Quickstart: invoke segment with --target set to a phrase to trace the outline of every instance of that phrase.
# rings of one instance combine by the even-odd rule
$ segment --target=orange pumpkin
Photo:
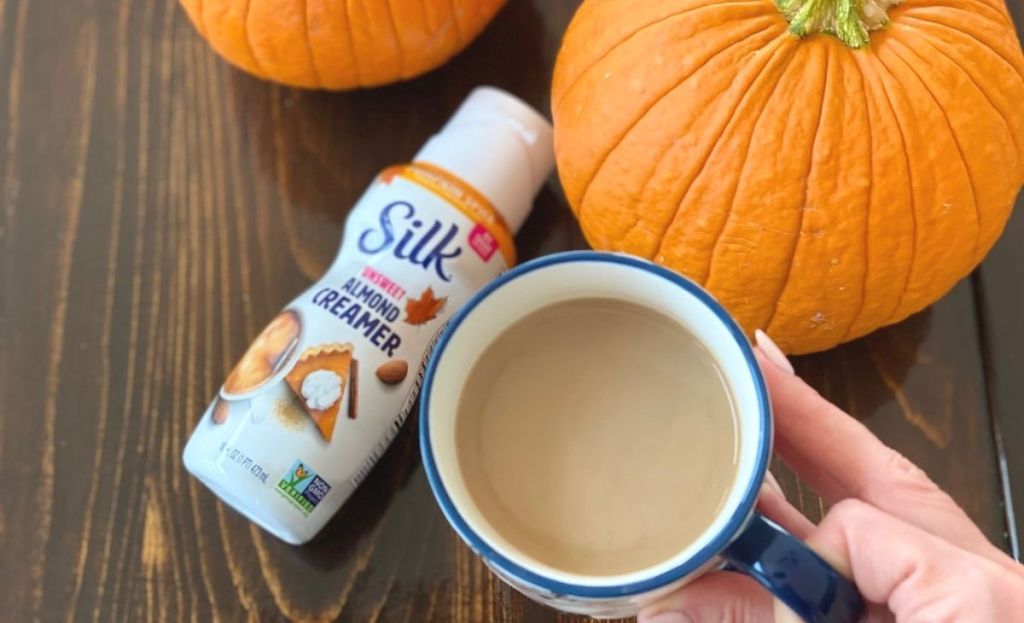
[[[978,264],[1002,231],[1024,177],[1024,57],[1002,0],[907,0],[894,8],[875,0],[780,0],[780,9],[769,0],[587,0],[573,18],[557,62],[552,95],[558,168],[566,194],[587,238],[594,247],[630,252],[677,270],[708,288],[749,332],[763,327],[789,353],[822,350],[902,319],[935,301]]]
[[[468,45],[482,30],[503,4],[505,0],[180,0],[196,28],[218,53],[231,63],[259,77],[295,86],[339,90],[380,85],[411,78],[438,67]]]

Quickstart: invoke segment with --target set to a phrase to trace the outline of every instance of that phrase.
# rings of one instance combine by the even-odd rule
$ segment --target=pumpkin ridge
[[[751,79],[751,81],[742,92],[737,95],[736,100],[736,106],[725,121],[717,137],[710,143],[709,152],[705,157],[693,177],[699,174],[708,161],[711,152],[725,130],[731,122],[736,110],[739,106],[739,103],[753,85],[757,78],[756,73]],[[754,32],[733,42],[721,49],[716,51],[712,56],[713,57],[723,53],[742,43],[750,41],[760,35],[770,31],[772,28],[770,25],[762,29]],[[674,90],[680,86],[702,69],[707,65],[699,67],[691,74],[666,92],[666,95],[660,96],[651,108],[657,105],[657,103]],[[583,198],[580,203],[580,213],[578,216],[582,223],[583,215],[583,210],[586,205],[585,200],[590,187],[597,178],[596,173],[584,191]],[[659,161],[651,171],[640,191],[641,195],[646,189],[647,184],[656,172]],[[668,221],[662,225],[661,231],[663,236],[672,225],[673,217],[671,214]],[[762,69],[769,63],[779,49],[775,49],[763,62]],[[671,142],[662,155],[663,159],[671,148]],[[769,42],[769,44],[782,41],[777,37]],[[652,258],[657,257],[657,249],[649,255]]]
[[[404,48],[399,33],[398,27],[394,17],[394,12],[391,6],[391,0],[384,0],[384,3],[387,8],[389,17],[389,22],[394,35],[398,57],[398,65],[397,74],[401,80],[405,78],[404,69],[405,64],[404,57]]]
[[[727,130],[732,124],[736,114],[754,86],[765,67],[773,61],[780,50],[784,49],[785,37],[777,37],[772,41],[779,46],[764,61],[741,94],[737,96],[735,105],[713,141],[709,142],[707,150],[704,154],[700,164],[687,186],[683,190],[674,213],[658,234],[659,243],[652,255],[655,259],[661,256],[664,248],[666,234],[670,230],[678,215],[694,183],[705,170],[715,146],[719,143]],[[791,56],[786,59],[786,63],[780,72],[780,79],[795,54],[797,47],[793,46]],[[744,65],[737,73],[737,76],[748,66]]]
[[[905,26],[906,30],[913,31],[910,34],[949,61],[951,65],[959,69],[988,103],[997,116],[1001,119],[1014,146],[1017,157],[1017,168],[1020,169],[1021,159],[1020,144],[1008,118],[996,105],[986,91],[975,79],[971,72],[954,58],[942,47],[931,41],[922,30],[912,25]]]
[[[825,99],[828,92],[829,70],[831,52],[830,48],[826,46],[822,85],[822,94],[818,109],[818,118],[815,128],[815,134],[811,141],[807,173],[804,177],[803,194],[800,207],[799,218],[789,259],[787,263],[787,272],[772,307],[772,311],[767,322],[764,324],[766,332],[770,331],[773,322],[777,314],[779,306],[785,295],[792,273],[794,261],[799,250],[799,244],[803,234],[802,230],[806,212],[806,206],[809,180],[814,167],[814,157],[821,131],[822,122],[825,116]]]
[[[697,69],[683,77],[677,82],[657,95],[648,107],[642,110],[605,153],[601,158],[590,178],[584,186],[580,196],[580,208],[578,218],[582,222],[585,209],[587,205],[586,199],[591,186],[600,173],[608,159],[618,148],[629,135],[646,116],[654,108],[670,93],[686,82]],[[770,29],[770,26],[733,41],[724,47],[713,52],[708,58],[712,58],[734,46],[750,39]]]
[[[457,43],[461,48],[464,44],[464,39],[457,15],[457,8],[454,0],[448,0],[451,16]],[[423,4],[426,4],[427,0],[422,0]]]
[[[945,2],[941,0],[927,0],[927,3],[901,5],[902,11],[898,12],[901,17],[916,12],[930,13],[932,9],[938,8],[944,12],[949,11],[965,12],[984,20],[990,21],[995,25],[1001,27],[1012,26],[1012,22],[1005,13],[990,5],[983,3],[972,3],[978,10],[968,10],[964,8],[964,2]]]
[[[409,20],[413,6],[418,9],[417,15],[420,33],[411,39],[408,47],[402,42],[403,54],[411,50],[411,54],[407,55],[413,59],[406,70],[406,74],[402,79],[409,79],[419,70],[421,62],[425,72],[436,66],[444,57],[438,53],[443,47],[447,38],[444,31],[432,25],[426,0],[409,0],[405,2],[399,0],[398,9],[392,9],[393,18],[394,22]],[[416,52],[420,49],[416,40],[421,38],[429,41],[429,45],[425,48],[425,52]],[[417,61],[418,56],[425,60]],[[407,25],[402,31],[409,30]],[[398,17],[402,14],[406,17]]]
[[[749,161],[750,148],[760,122],[764,115],[770,95],[775,93],[778,86],[796,55],[796,47],[784,65],[780,70],[775,83],[769,93],[769,97],[762,103],[752,126],[748,140],[742,157],[738,164],[738,173],[736,183],[732,190],[731,196],[722,226],[716,234],[710,247],[708,266],[706,273],[703,278],[697,281],[703,286],[710,282],[715,262],[717,248],[725,232],[728,228],[729,221],[735,209],[735,200],[739,189],[740,183]]]
[[[874,143],[871,120],[871,104],[868,92],[869,86],[862,67],[854,58],[851,63],[852,67],[856,68],[859,79],[864,100],[864,108],[866,120],[865,124],[868,146],[867,152],[868,157],[867,196],[867,204],[865,208],[864,233],[864,271],[862,279],[860,302],[856,313],[852,315],[849,323],[839,339],[839,343],[847,342],[851,332],[860,319],[866,305],[870,271],[871,215],[871,207],[873,207],[876,187],[873,182],[874,158]]]
[[[992,2],[988,2],[984,0],[975,0],[972,2],[967,2],[970,3],[979,4],[986,7],[994,9],[998,12],[1002,12],[1006,9],[1006,5],[1000,0],[993,0]],[[1012,24],[1012,19],[1008,22]]]
[[[306,47],[307,53],[310,59],[310,66],[312,70],[315,81],[314,88],[320,88],[323,84],[319,70],[316,63],[316,57],[314,53],[310,38],[309,27],[309,17],[308,13],[309,9],[309,0],[302,0],[303,28],[304,39]]]
[[[900,116],[894,104],[885,79],[879,75],[878,80],[881,87],[881,91],[892,113],[896,128],[900,136],[903,153],[907,167],[907,181],[909,188],[910,206],[913,228],[913,235],[909,238],[911,246],[911,256],[901,293],[888,317],[881,325],[884,326],[893,323],[906,298],[909,289],[910,279],[918,259],[918,249],[917,240],[919,227],[917,213],[917,204],[914,192],[913,168],[912,161]],[[884,64],[876,61],[875,68],[881,67],[891,80],[895,78]]]
[[[925,19],[912,15],[906,15],[905,19],[915,22],[919,22],[926,24],[934,25],[947,30],[955,34],[959,34],[969,38],[981,47],[990,52],[1007,64],[1017,75],[1024,83],[1024,72],[1010,59],[1009,59],[998,50],[979,39],[972,33],[949,25],[943,22],[929,19]],[[922,32],[926,32],[921,27],[914,28]],[[911,23],[910,27],[914,27]]]
[[[900,118],[893,103],[884,80],[879,74],[876,62],[865,68],[862,58],[854,57],[861,69],[861,73],[865,77],[868,90],[878,97],[873,98],[880,110],[883,102],[891,116],[893,124],[900,141],[901,148],[899,152],[902,156],[907,173],[906,180],[910,207],[909,212],[912,229],[911,234],[907,237],[910,247],[910,257],[905,271],[904,282],[900,294],[895,300],[884,321],[879,322],[877,326],[883,326],[887,324],[900,306],[908,288],[910,276],[917,258],[917,232],[918,228],[915,197],[913,191],[913,178],[912,167]],[[866,333],[861,329],[859,335]],[[851,335],[858,334],[851,330]]]
[[[256,0],[247,0],[245,9],[243,12],[242,22],[243,34],[242,38],[245,42],[246,48],[252,60],[254,69],[259,77],[264,77],[268,75],[256,55],[255,48],[252,43],[249,25],[249,21],[252,5]]]
[[[709,161],[711,153],[716,145],[732,122],[738,109],[753,86],[760,71],[772,61],[783,43],[777,43],[780,47],[765,58],[758,72],[751,77],[750,82],[742,92],[737,95],[735,105],[729,115],[724,121],[716,137],[708,143],[708,148],[699,167],[695,171],[690,181],[691,185],[700,175]],[[672,148],[671,140],[659,155],[658,160],[651,169],[637,193],[637,198],[642,197],[651,181],[657,173],[658,168],[664,158]],[[676,209],[667,215],[666,221],[660,224],[658,238],[661,239],[670,228],[678,215],[680,204]],[[736,41],[719,51],[715,55],[722,54],[730,49],[772,29],[770,25],[746,37]],[[661,253],[661,243],[649,255],[649,259],[656,261]],[[640,221],[639,215],[635,222],[620,240],[625,239],[634,230]],[[727,92],[732,83],[716,95],[716,100]],[[681,198],[685,198],[689,185],[681,193]],[[779,37],[775,37],[769,44],[782,41]]]
[[[345,0],[342,5],[345,13],[345,20],[352,57],[353,67],[356,78],[356,84],[360,87],[364,85],[364,80],[361,74],[358,60],[359,56],[356,50],[356,41],[354,32],[352,28],[352,17],[353,13],[350,8],[350,0]]]
[[[433,22],[431,15],[430,5],[428,4],[429,0],[420,0],[419,5],[422,18],[423,27],[425,33],[429,33],[431,37],[436,38],[444,23],[443,21],[439,24]]]
[[[671,149],[675,141],[668,141],[658,155],[649,171],[645,177],[643,182],[636,192],[636,197],[642,197],[665,157]],[[756,32],[751,37],[742,39],[722,50],[719,54],[726,52],[734,46],[747,41],[755,36],[765,33],[771,29],[770,25]],[[626,239],[635,229],[641,221],[639,210],[633,223],[619,239]],[[711,149],[718,142],[732,118],[732,114],[723,126],[722,131],[716,139],[711,144]],[[668,222],[662,225],[661,234],[662,236],[671,224],[671,215]],[[706,156],[702,165],[695,174],[695,179],[699,174],[709,158]],[[716,95],[715,101],[728,91],[728,86]],[[741,100],[746,91],[738,97]],[[771,60],[771,56],[766,60],[765,64]],[[658,255],[655,252],[652,257]]]
[[[1009,58],[992,45],[978,37],[974,32],[934,18],[940,17],[944,14],[934,15],[926,7],[922,7],[918,10],[901,14],[901,19],[913,19],[919,21],[943,26],[953,31],[962,33],[975,40],[978,44],[991,50],[1012,66],[1024,81],[1024,63],[1020,58],[1014,59]],[[946,11],[955,11],[967,13],[969,17],[981,17],[976,14],[967,12],[955,7],[947,7]],[[1014,43],[1019,51],[1019,44],[1015,38]]]
[[[350,14],[348,8],[347,0],[341,4],[344,15],[346,26],[345,30],[346,46],[352,63],[352,67],[356,82],[356,86],[361,85],[363,81],[359,69],[358,57],[356,53],[354,37],[350,20]]]
[[[1008,9],[1008,3],[1003,0],[994,0],[990,2],[983,0],[968,0],[967,5],[979,5],[988,9],[1001,17],[1001,21],[1004,26],[1008,27],[1012,32],[1016,32],[1016,26],[1013,20],[1013,16]]]
[[[947,112],[926,80],[909,61],[898,52],[898,47],[907,47],[905,43],[897,37],[892,37],[893,53],[917,78],[942,116],[967,178],[975,215],[976,229],[974,248],[971,255],[972,263],[976,260],[979,250],[982,228],[982,219],[974,177],[971,173],[970,165],[964,153],[963,148]],[[879,61],[885,64],[885,60],[879,55]]]
[[[674,12],[647,23],[641,26],[613,44],[589,65],[578,73],[559,95],[557,101],[552,103],[552,108],[558,108],[585,75],[596,66],[602,62],[622,45],[641,33],[666,21],[700,9],[705,9],[712,5],[703,4],[701,5],[691,6],[683,10]],[[746,0],[737,2],[723,2],[714,5],[714,7],[750,5],[755,6],[762,3],[757,0]]]

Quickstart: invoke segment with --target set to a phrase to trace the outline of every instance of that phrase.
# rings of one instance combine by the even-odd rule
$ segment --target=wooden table
[[[441,70],[406,84],[347,95],[297,91],[247,78],[215,57],[171,0],[0,0],[0,269],[4,288],[0,313],[0,620],[325,620],[552,621],[559,615],[525,600],[499,582],[462,546],[434,505],[420,464],[414,427],[407,425],[381,463],[316,542],[297,549],[276,541],[225,507],[184,472],[180,458],[185,439],[235,359],[263,324],[325,269],[336,251],[347,209],[380,167],[409,157],[474,85],[493,82],[547,109],[549,77],[560,37],[577,1],[513,0],[472,48]],[[1018,553],[1024,522],[1024,214],[1019,209],[1001,243],[981,269],[928,311],[860,341],[796,362],[802,375],[920,465],[952,494],[997,545]],[[525,258],[583,245],[574,223],[553,182],[518,239]],[[791,498],[813,519],[822,515],[821,502],[779,465],[775,466]],[[1012,0],[1019,26],[1024,15],[1023,0]]]

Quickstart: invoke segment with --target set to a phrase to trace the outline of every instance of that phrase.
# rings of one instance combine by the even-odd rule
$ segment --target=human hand
[[[769,386],[775,417],[775,450],[782,459],[832,507],[817,527],[789,504],[771,474],[760,495],[759,510],[803,540],[836,569],[853,580],[869,605],[867,620],[918,623],[981,621],[988,623],[1024,620],[1024,567],[991,544],[956,503],[911,462],[878,440],[866,427],[831,404],[797,377],[781,351],[760,331],[755,352]],[[758,621],[795,622],[801,620],[744,574],[723,571],[703,576],[641,612],[638,623],[745,623]]]

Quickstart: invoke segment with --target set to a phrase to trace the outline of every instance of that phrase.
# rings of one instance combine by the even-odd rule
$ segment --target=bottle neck
[[[537,178],[532,170],[529,153],[521,138],[509,127],[497,124],[473,123],[446,130],[430,139],[415,157],[414,162],[434,166],[450,173],[482,195],[497,211],[513,235],[519,230],[532,208],[533,199],[545,180]]]

